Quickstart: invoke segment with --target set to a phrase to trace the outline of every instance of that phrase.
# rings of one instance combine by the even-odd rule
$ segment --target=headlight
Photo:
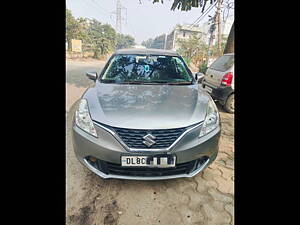
[[[211,100],[208,105],[205,119],[202,126],[199,136],[199,138],[207,134],[215,129],[219,126],[219,115],[218,110],[214,102]]]
[[[81,99],[79,106],[75,113],[75,122],[78,127],[90,134],[98,138],[96,130],[93,123],[89,113],[88,104],[86,99]]]

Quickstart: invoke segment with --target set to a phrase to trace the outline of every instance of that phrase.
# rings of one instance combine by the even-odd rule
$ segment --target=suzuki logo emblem
[[[150,134],[145,135],[143,138],[145,141],[142,142],[149,147],[156,143],[153,139],[156,139],[156,137],[149,133]]]

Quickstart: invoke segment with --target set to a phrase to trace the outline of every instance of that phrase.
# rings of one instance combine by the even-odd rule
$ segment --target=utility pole
[[[175,46],[176,36],[176,31],[177,27],[174,28],[173,36],[172,49],[173,50],[175,50],[176,44]]]
[[[164,51],[166,49],[167,39],[167,33],[165,33],[165,37],[164,46]]]
[[[216,17],[217,26],[217,30],[218,36],[217,34],[218,39],[217,37],[218,43],[217,41],[218,45],[218,49],[220,55],[222,51],[221,42],[222,44],[221,35],[221,18],[220,14],[221,10],[221,5],[223,1],[224,0],[218,0],[217,6]]]
[[[209,39],[208,47],[207,58],[206,62],[208,63],[212,52],[211,49],[213,45],[213,41],[215,38],[216,22],[216,18],[217,14],[215,14],[215,16],[210,18],[209,21],[210,23],[211,21],[211,25],[209,29],[210,36]]]
[[[121,16],[121,12],[122,12],[121,8],[121,4],[120,0],[117,1],[116,10],[116,31],[119,33],[121,33],[122,29]]]
[[[127,10],[126,8],[121,5],[121,1],[119,0],[117,0],[116,9],[116,11],[112,12],[112,14],[116,14],[116,24],[115,28],[117,33],[122,33],[122,20],[124,20],[124,18],[122,18],[122,10]]]

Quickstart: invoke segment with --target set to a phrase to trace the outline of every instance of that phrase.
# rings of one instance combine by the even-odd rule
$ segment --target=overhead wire
[[[95,9],[95,5],[97,8],[98,9],[102,11],[102,13],[107,13],[105,14],[111,15],[107,10],[102,7],[96,2],[93,0],[89,1],[87,0],[83,1],[88,4],[88,5],[94,9]],[[113,25],[114,22],[114,20],[113,22],[110,16],[108,17],[111,21]],[[92,3],[94,4],[91,4]]]
[[[216,3],[212,5],[203,12],[190,26],[194,26],[194,25],[199,23],[204,17],[207,13],[211,11],[213,7],[217,4],[217,0]]]
[[[100,5],[96,0],[90,0],[101,9],[102,9],[103,13],[104,11],[105,13],[110,15],[111,14],[107,11],[109,10],[107,10]]]

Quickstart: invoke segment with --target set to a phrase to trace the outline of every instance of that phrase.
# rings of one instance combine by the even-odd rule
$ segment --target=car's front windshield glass
[[[101,82],[108,83],[130,83],[137,84],[154,83],[158,84],[162,83],[173,84],[190,84],[194,81],[192,77],[187,70],[185,65],[183,61],[180,57],[173,56],[157,55],[115,55],[110,62],[108,66],[101,79]]]

